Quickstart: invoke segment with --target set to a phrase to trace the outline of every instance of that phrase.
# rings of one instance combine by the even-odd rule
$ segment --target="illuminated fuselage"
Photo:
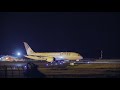
[[[57,60],[79,60],[84,58],[78,53],[72,52],[49,52],[41,53],[35,52],[37,53],[33,53],[30,55],[25,57],[32,58],[38,60],[43,60],[47,58],[45,57],[54,57],[56,61]]]

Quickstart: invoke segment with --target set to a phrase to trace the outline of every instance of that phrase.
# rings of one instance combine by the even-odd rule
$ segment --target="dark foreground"
[[[113,63],[108,64],[110,63],[105,64],[99,63],[101,64],[78,64],[74,66],[70,66],[68,63],[66,64],[54,66],[46,66],[48,67],[44,66],[47,64],[39,62],[34,62],[39,66],[35,69],[30,70],[32,69],[30,69],[26,71],[26,64],[29,62],[3,62],[1,63],[0,64],[0,78],[120,78],[120,64],[115,63],[111,64]]]

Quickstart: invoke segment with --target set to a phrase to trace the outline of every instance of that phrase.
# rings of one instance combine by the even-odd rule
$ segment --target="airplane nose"
[[[80,59],[83,59],[82,55],[81,57],[80,55]]]

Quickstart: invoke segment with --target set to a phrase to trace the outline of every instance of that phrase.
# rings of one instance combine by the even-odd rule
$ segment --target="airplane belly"
[[[67,57],[64,59],[71,60],[76,60],[80,59],[80,57],[72,56],[68,57]]]
[[[42,57],[37,57],[29,56],[25,56],[28,58],[36,60],[46,60],[46,58]]]

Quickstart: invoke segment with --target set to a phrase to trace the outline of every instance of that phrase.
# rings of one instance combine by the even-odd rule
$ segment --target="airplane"
[[[62,61],[67,60],[69,61],[70,60],[74,60],[78,61],[84,58],[78,53],[74,52],[34,52],[29,45],[25,42],[23,42],[27,53],[27,55],[25,55],[25,57],[30,59],[37,60],[44,60],[48,62],[52,62],[51,63],[55,61],[64,60]]]

